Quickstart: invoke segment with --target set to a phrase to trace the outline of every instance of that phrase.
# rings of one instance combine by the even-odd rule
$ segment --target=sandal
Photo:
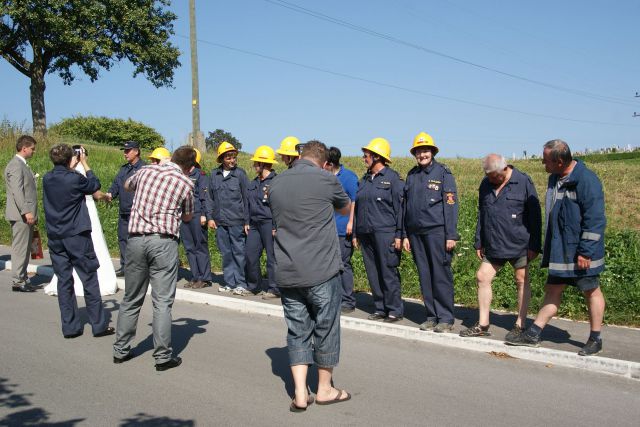
[[[345,391],[340,389],[336,389],[338,392],[335,398],[330,400],[324,401],[315,400],[318,405],[328,405],[338,403],[345,402],[351,399],[351,394]],[[343,393],[346,393],[346,397],[342,398]]]
[[[309,394],[307,398],[307,406],[303,407],[298,406],[295,402],[295,396],[292,400],[289,408],[290,412],[295,412],[297,413],[306,411],[309,405],[311,405],[314,401],[314,397]]]

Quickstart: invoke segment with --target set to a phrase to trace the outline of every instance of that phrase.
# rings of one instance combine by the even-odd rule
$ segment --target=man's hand
[[[206,224],[207,223],[206,216],[200,216],[200,223],[201,227],[204,227]]]
[[[357,238],[353,238],[352,241],[352,245],[354,249],[359,249],[359,243]]]
[[[249,234],[250,226],[251,225],[244,225],[244,231],[245,235],[248,235]]]
[[[455,247],[457,242],[454,240],[446,240],[446,250],[447,252],[451,252]]]
[[[585,270],[590,269],[591,259],[578,254],[577,259],[578,269]]]
[[[24,214],[24,216],[25,222],[29,225],[34,225],[35,223],[35,217],[32,212],[28,212]]]
[[[482,260],[484,256],[484,249],[482,248],[478,249],[476,249],[476,254],[479,260]]]
[[[411,252],[411,247],[410,242],[408,238],[404,238],[403,241],[403,247],[406,252]]]
[[[109,204],[113,199],[113,197],[111,193],[104,193],[104,201],[108,202]]]
[[[272,229],[272,236],[275,237],[276,235],[276,229]]]
[[[527,253],[527,260],[530,261],[531,261],[537,258],[538,254],[539,253],[531,250],[528,250]]]
[[[211,229],[217,229],[217,226],[214,220],[209,220],[208,223],[208,228]]]
[[[402,249],[402,239],[400,238],[395,238],[394,241],[394,249],[397,251],[401,251]]]
[[[346,228],[346,235],[352,235],[353,227],[353,221],[351,220],[347,223]]]

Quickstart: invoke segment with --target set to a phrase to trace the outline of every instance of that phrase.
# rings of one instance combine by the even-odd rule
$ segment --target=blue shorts
[[[577,287],[581,291],[587,291],[595,289],[599,287],[599,275],[592,276],[576,277],[561,277],[557,276],[549,275],[547,280],[547,284],[552,285],[568,285]]]

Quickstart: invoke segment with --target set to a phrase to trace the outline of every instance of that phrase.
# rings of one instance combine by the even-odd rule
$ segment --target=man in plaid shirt
[[[153,335],[155,349],[153,355],[157,372],[177,367],[181,364],[181,359],[173,356],[171,344],[171,310],[175,296],[178,265],[178,240],[181,221],[189,222],[193,216],[194,206],[193,185],[187,174],[195,162],[196,152],[190,146],[184,146],[177,149],[173,154],[170,162],[160,165],[149,165],[142,168],[125,182],[125,190],[135,192],[129,225],[129,237],[126,256],[125,294],[120,305],[113,359],[114,363],[122,363],[134,357],[131,351],[131,343],[135,335],[139,313],[150,283],[152,288],[151,295],[153,303]]]

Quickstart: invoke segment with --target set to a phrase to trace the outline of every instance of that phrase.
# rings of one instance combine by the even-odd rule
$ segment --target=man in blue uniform
[[[119,206],[118,239],[120,254],[120,267],[115,274],[119,277],[124,277],[124,271],[126,248],[128,237],[128,226],[134,194],[124,190],[124,182],[138,171],[146,163],[140,159],[140,147],[138,142],[132,141],[127,141],[122,148],[126,164],[122,165],[111,186],[106,196],[110,200],[119,197],[120,201]]]
[[[486,175],[479,188],[479,209],[475,239],[476,252],[481,264],[476,274],[478,293],[479,319],[476,324],[460,332],[460,336],[465,337],[489,336],[490,309],[492,298],[492,280],[500,269],[508,262],[512,265],[517,289],[518,315],[514,326],[507,336],[507,340],[519,335],[526,326],[526,320],[531,291],[529,280],[529,262],[536,258],[541,251],[541,219],[540,204],[534,184],[528,176],[507,163],[503,156],[496,154],[490,154],[483,159],[483,168]]]
[[[526,331],[512,339],[506,340],[507,344],[538,347],[542,330],[557,312],[566,285],[575,286],[584,294],[588,309],[591,331],[587,342],[578,354],[582,356],[596,355],[602,351],[601,331],[605,307],[605,300],[599,285],[599,276],[605,266],[605,256],[604,233],[606,225],[604,197],[602,185],[597,175],[586,167],[583,162],[573,159],[568,144],[561,140],[551,140],[544,145],[542,161],[549,176],[545,205],[546,209],[547,223],[542,262],[542,267],[548,268],[548,275],[542,307],[538,313],[534,322]]]
[[[250,216],[250,227],[246,242],[246,277],[249,292],[262,294],[262,299],[280,298],[280,292],[277,287],[275,276],[274,238],[275,226],[268,200],[268,191],[276,174],[272,169],[272,165],[276,163],[274,150],[270,147],[265,145],[257,148],[252,159],[254,169],[257,175],[248,185],[248,193]],[[262,278],[260,260],[263,250],[266,252],[266,261],[268,284],[266,291],[262,289]]]
[[[211,171],[208,188],[207,209],[208,227],[216,230],[216,240],[222,259],[224,280],[225,284],[219,288],[219,292],[232,292],[237,295],[244,296],[251,294],[247,289],[245,270],[245,239],[250,227],[249,203],[247,190],[249,182],[245,171],[237,166],[237,156],[238,152],[233,145],[227,142],[222,142],[217,149],[219,167]]]
[[[403,182],[397,172],[386,165],[391,162],[391,151],[389,142],[383,138],[375,138],[362,148],[363,160],[367,167],[367,172],[360,181],[356,195],[355,218],[355,232],[353,238],[353,244],[356,249],[360,246],[369,284],[372,292],[375,309],[374,313],[368,316],[368,320],[382,320],[389,323],[397,322],[403,318],[404,309],[401,294],[401,281],[398,269],[401,260],[403,215],[402,202]]]
[[[69,145],[61,144],[52,147],[49,154],[54,166],[53,170],[46,174],[43,179],[43,198],[49,251],[54,271],[58,278],[58,299],[61,315],[62,331],[65,338],[74,338],[82,335],[83,330],[74,290],[74,280],[72,274],[74,267],[83,284],[86,309],[94,336],[99,337],[114,334],[114,328],[110,327],[108,316],[103,308],[97,276],[99,265],[94,249],[91,237],[91,223],[84,196],[93,194],[100,189],[100,183],[88,165],[83,146],[77,155]],[[86,177],[74,170],[79,161],[86,171]]]
[[[454,322],[454,287],[451,266],[452,253],[459,236],[457,232],[458,206],[456,183],[451,171],[445,166],[435,161],[435,156],[439,150],[430,135],[422,132],[415,137],[410,152],[416,157],[417,165],[408,174],[404,190],[405,207],[404,224],[407,237],[403,241],[404,250],[412,252],[418,272],[420,284],[427,315],[427,320],[419,326],[421,330],[431,330],[439,333],[452,331]]]
[[[206,211],[207,187],[207,177],[200,164],[202,157],[199,150],[195,149],[196,157],[196,163],[191,169],[188,175],[194,185],[194,220],[187,222],[183,222],[180,227],[180,238],[184,246],[187,258],[192,275],[191,281],[184,288],[189,288],[198,289],[210,286],[213,279],[211,271],[210,257],[208,245],[208,233]]]
[[[336,147],[330,147],[327,152],[328,158],[325,168],[336,176],[340,182],[345,192],[349,197],[352,202],[350,211],[348,215],[342,215],[337,212],[335,214],[336,227],[340,243],[341,255],[343,265],[343,269],[340,276],[342,284],[342,300],[341,309],[342,313],[350,313],[355,310],[356,302],[354,291],[354,284],[353,271],[351,260],[353,253],[352,239],[354,218],[355,200],[358,187],[358,179],[355,173],[350,170],[345,168],[340,162],[341,158],[341,151]]]

